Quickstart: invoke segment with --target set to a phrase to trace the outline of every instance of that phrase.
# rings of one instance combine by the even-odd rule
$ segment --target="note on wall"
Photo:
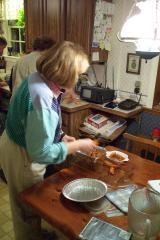
[[[92,52],[92,61],[99,61],[99,52]]]
[[[94,24],[93,43],[93,47],[96,46],[109,51],[111,50],[111,45],[110,38],[112,27],[112,18],[114,11],[114,4],[101,0],[97,0],[96,3],[95,15]]]

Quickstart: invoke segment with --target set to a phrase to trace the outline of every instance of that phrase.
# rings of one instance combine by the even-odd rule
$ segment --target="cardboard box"
[[[98,128],[98,129],[102,127],[106,124],[107,124],[108,118],[100,114],[97,114],[93,115],[93,114],[89,116],[88,119],[88,123],[97,128]]]

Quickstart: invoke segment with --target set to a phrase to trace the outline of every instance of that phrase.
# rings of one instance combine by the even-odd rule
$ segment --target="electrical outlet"
[[[135,87],[134,92],[136,94],[140,93],[140,88],[139,87]]]
[[[135,85],[134,92],[136,94],[140,93],[140,89],[141,83],[140,81],[135,81]]]

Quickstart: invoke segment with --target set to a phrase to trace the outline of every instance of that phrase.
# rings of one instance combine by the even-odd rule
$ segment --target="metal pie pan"
[[[72,181],[65,185],[62,191],[63,195],[68,199],[77,202],[89,202],[97,200],[101,198],[106,194],[107,190],[107,186],[104,182],[97,179],[89,178],[81,178]]]

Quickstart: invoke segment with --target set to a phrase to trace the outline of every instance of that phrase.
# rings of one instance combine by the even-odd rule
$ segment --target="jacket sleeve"
[[[64,142],[54,143],[54,140],[56,128],[59,120],[57,113],[51,110],[45,109],[42,109],[38,110],[34,110],[28,113],[28,116],[26,126],[26,143],[27,151],[33,161],[39,163],[45,164],[60,163],[64,161],[66,159],[67,155],[67,147],[65,143]]]

